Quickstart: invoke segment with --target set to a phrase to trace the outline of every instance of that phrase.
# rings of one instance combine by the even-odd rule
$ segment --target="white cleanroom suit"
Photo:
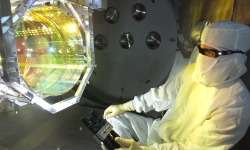
[[[112,105],[104,111],[104,117],[114,126],[114,130],[123,138],[130,139],[135,139],[141,146],[138,150],[145,150],[147,149],[158,150],[220,150],[229,149],[241,139],[247,130],[250,122],[250,95],[244,83],[238,78],[247,71],[245,66],[246,54],[236,53],[233,54],[220,56],[216,58],[212,58],[199,54],[196,62],[185,67],[178,75],[173,78],[169,78],[164,85],[152,89],[144,95],[136,96],[133,100],[121,105]],[[222,51],[226,51],[230,50],[235,51],[239,50],[245,52],[250,49],[250,31],[249,27],[241,24],[229,21],[220,21],[207,26],[204,30],[201,39],[201,43]],[[147,112],[151,110],[161,111],[169,109],[162,118],[155,120],[124,111],[136,110],[136,112]],[[130,147],[131,150],[136,150],[134,149]]]

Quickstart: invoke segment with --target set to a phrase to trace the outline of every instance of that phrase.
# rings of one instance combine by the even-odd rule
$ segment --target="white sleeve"
[[[175,77],[170,77],[166,82],[166,83],[156,88],[151,88],[149,92],[146,93],[139,96],[135,96],[133,100],[133,105],[134,107],[137,112],[147,112],[151,110],[160,111],[166,110],[172,107],[173,104],[175,100],[181,84],[181,76],[182,72]]]

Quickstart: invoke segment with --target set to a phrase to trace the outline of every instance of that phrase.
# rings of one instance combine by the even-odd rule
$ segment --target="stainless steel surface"
[[[132,0],[108,0],[107,7],[116,9],[115,13],[119,12],[119,19],[115,22],[111,24],[104,18],[105,11],[96,11],[93,13],[94,37],[98,35],[103,35],[107,38],[108,44],[104,50],[95,49],[96,65],[97,65],[91,77],[84,93],[84,97],[87,95],[89,99],[99,103],[103,102],[110,103],[122,103],[132,99],[135,95],[139,95],[149,90],[151,88],[163,84],[169,75],[174,59],[176,52],[177,32],[174,11],[172,5],[168,0],[156,1],[140,1],[140,4],[144,6],[147,13],[142,21],[137,21],[133,16],[132,9],[139,2]],[[161,40],[160,45],[158,40],[152,40],[152,42],[159,45],[154,47],[154,50],[148,47],[146,39],[148,34],[153,31],[158,33]],[[135,8],[139,11],[137,15],[144,15],[144,9]]]
[[[106,135],[110,134],[110,132],[113,128],[111,124],[107,122],[97,133],[96,135],[100,138],[98,139],[101,139],[102,141],[108,136]]]

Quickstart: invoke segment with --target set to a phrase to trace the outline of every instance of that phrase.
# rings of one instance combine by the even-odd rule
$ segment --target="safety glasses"
[[[199,53],[200,53],[206,56],[211,56],[218,57],[224,55],[229,55],[235,53],[239,53],[244,54],[244,52],[240,51],[222,51],[210,49],[204,49],[199,46],[201,45],[198,45]]]

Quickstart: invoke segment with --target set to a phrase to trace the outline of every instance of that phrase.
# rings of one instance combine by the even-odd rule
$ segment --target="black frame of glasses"
[[[228,55],[236,53],[246,54],[244,52],[240,51],[223,51],[211,49],[206,49],[200,47],[200,45],[197,46],[199,50],[199,53],[203,54],[204,55],[205,55],[205,51],[208,50],[206,51],[211,51],[215,53],[215,57],[221,56],[224,55]]]

